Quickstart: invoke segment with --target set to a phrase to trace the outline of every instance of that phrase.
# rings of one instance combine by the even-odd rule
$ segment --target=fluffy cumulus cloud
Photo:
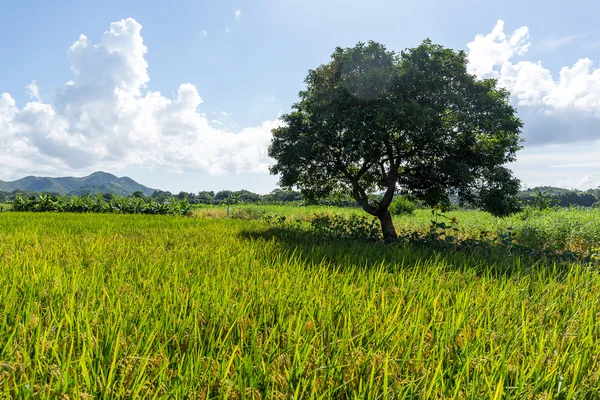
[[[268,166],[267,147],[271,137],[270,131],[279,121],[267,121],[256,127],[244,129],[237,133],[214,127],[198,108],[203,101],[194,85],[186,83],[180,85],[176,96],[169,98],[148,89],[149,76],[140,24],[132,18],[112,23],[96,45],[82,34],[68,50],[68,57],[74,77],[55,94],[53,104],[42,103],[35,80],[25,88],[32,100],[20,109],[9,93],[0,94],[0,175],[11,176],[30,171],[54,173],[90,170],[99,168],[120,169],[129,166],[163,167],[174,171],[231,172],[265,172]]]
[[[581,58],[571,66],[564,66],[556,77],[538,61],[513,61],[516,57],[525,55],[531,45],[528,27],[522,27],[509,34],[504,32],[504,21],[498,21],[492,32],[486,35],[477,35],[473,41],[467,44],[469,51],[469,67],[471,72],[482,78],[498,78],[499,84],[510,90],[519,113],[525,124],[524,133],[527,144],[534,145],[552,143],[562,143],[600,139],[600,69],[588,58]]]

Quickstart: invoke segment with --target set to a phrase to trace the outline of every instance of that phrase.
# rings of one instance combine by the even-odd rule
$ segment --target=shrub
[[[414,203],[408,199],[404,197],[398,197],[392,201],[391,206],[390,204],[389,210],[392,215],[406,215],[404,214],[410,215],[415,211],[416,207]]]

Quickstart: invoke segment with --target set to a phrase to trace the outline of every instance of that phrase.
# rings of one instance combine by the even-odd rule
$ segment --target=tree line
[[[200,191],[196,193],[182,191],[177,194],[173,194],[167,191],[156,191],[150,196],[158,201],[163,201],[173,196],[180,200],[186,199],[190,204],[209,205],[214,205],[238,203],[253,204],[299,204],[322,205],[344,207],[359,207],[358,203],[350,195],[344,194],[333,194],[325,198],[314,201],[309,201],[298,191],[281,189],[277,188],[266,194],[259,194],[246,190],[230,191],[232,190],[210,191]]]
[[[533,206],[538,208],[563,207],[579,206],[582,207],[600,207],[600,187],[595,189],[589,189],[585,191],[573,190],[551,187],[536,187],[536,188],[524,190],[519,193],[518,197],[522,205]]]
[[[282,189],[278,188],[267,194],[259,194],[246,190],[230,191],[232,190],[188,192],[182,191],[176,194],[166,191],[157,190],[150,196],[145,196],[141,191],[135,192],[130,196],[118,196],[122,197],[147,198],[160,203],[170,202],[172,198],[184,200],[193,205],[216,205],[237,203],[248,204],[294,204],[321,205],[343,207],[360,207],[351,195],[337,193],[316,201],[310,201],[302,196],[299,191]],[[545,186],[527,189],[519,192],[518,197],[521,206],[533,206],[539,208],[562,207],[600,207],[600,187],[595,189],[589,189],[585,191],[565,189]],[[0,203],[6,203],[13,202],[17,196],[27,199],[37,197],[40,193],[30,191],[17,190],[10,192],[0,192]],[[458,198],[451,197],[452,204],[450,208],[460,208]],[[100,194],[107,202],[116,197],[115,195],[108,193]],[[420,202],[416,201],[415,206],[420,208],[427,207]],[[51,196],[62,197],[57,193],[44,193]]]
[[[169,202],[174,198],[180,201],[185,200],[190,204],[195,205],[215,205],[239,203],[254,204],[306,204],[305,200],[299,191],[291,190],[275,189],[267,194],[260,194],[245,190],[231,191],[233,190],[188,192],[182,191],[176,194],[169,191],[156,190],[152,195],[146,196],[142,191],[137,191],[129,196],[119,196],[109,193],[103,193],[96,195],[102,197],[105,201],[109,201],[117,197],[122,198],[141,198],[150,199],[156,202],[161,203]],[[342,194],[338,195],[333,195],[310,204],[324,205],[346,207],[357,207],[358,205],[351,196]],[[41,193],[37,192],[22,190],[16,190],[11,192],[6,192],[0,191],[0,203],[7,203],[12,202],[18,197],[25,199],[36,199]],[[47,192],[42,193],[54,198],[65,197],[74,197],[74,195],[60,195],[59,193]]]

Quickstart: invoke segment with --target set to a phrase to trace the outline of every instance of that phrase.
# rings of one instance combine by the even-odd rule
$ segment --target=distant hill
[[[16,190],[23,190],[35,192],[40,192],[78,195],[104,193],[109,193],[124,196],[130,195],[137,191],[141,191],[148,196],[152,195],[155,189],[149,188],[136,182],[132,179],[128,177],[117,177],[109,173],[98,171],[88,176],[79,178],[75,177],[61,177],[57,178],[29,176],[15,181],[9,182],[0,181],[0,191],[9,192]]]
[[[530,188],[520,191],[523,193],[527,193],[540,192],[548,194],[557,195],[564,194],[572,191],[574,190],[562,188],[549,186],[537,186],[539,187]]]

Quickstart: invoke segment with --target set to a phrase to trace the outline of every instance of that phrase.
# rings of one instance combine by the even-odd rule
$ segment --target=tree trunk
[[[384,242],[389,243],[397,239],[397,234],[395,229],[393,223],[392,217],[387,207],[380,210],[377,215],[379,219],[381,226],[383,234]]]

